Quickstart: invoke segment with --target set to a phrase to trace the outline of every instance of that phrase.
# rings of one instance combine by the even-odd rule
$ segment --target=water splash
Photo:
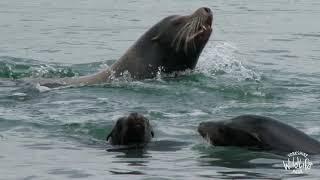
[[[45,86],[41,86],[38,82],[35,87],[40,93],[42,92],[46,92],[51,90],[51,89]]]
[[[129,71],[125,71],[119,74],[121,75],[117,76],[116,76],[114,71],[112,71],[111,74],[110,79],[112,84],[116,85],[120,85],[129,83],[134,81],[132,76]]]
[[[169,73],[167,73],[163,72],[164,68],[164,67],[160,66],[162,67],[159,67],[157,72],[156,73],[156,77],[153,79],[158,81],[160,82],[164,82],[164,79],[169,78],[174,78],[182,76],[186,76],[190,75],[194,73],[193,70],[187,69],[183,71],[176,71]]]
[[[12,66],[9,66],[11,65],[1,63],[0,66],[0,77],[12,78],[14,75],[13,76]]]
[[[261,76],[253,70],[245,66],[242,62],[237,56],[237,48],[233,45],[227,42],[217,43],[219,44],[208,43],[204,51],[200,57],[196,71],[197,71],[211,77],[218,75],[226,75],[231,76],[231,78],[238,80],[236,81],[250,80],[261,81]]]
[[[54,67],[53,65],[49,65],[48,64],[44,65],[41,65],[37,67],[30,67],[29,70],[31,77],[36,78],[40,77],[47,78],[51,78],[58,77],[56,78],[67,77],[77,76],[80,74],[73,72],[74,71],[70,68],[66,67]]]
[[[6,78],[17,79],[26,77],[39,78],[39,77],[46,78],[56,78],[67,77],[76,76],[79,74],[78,73],[74,71],[72,67],[67,65],[63,65],[52,63],[48,63],[34,60],[30,59],[1,56],[0,59],[0,78]]]

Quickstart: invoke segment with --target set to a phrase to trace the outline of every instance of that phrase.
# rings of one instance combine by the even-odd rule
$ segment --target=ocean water
[[[48,1],[0,0],[0,179],[40,179],[221,179],[319,179],[319,157],[315,156],[309,157],[313,164],[312,168],[303,175],[294,175],[283,167],[284,157],[266,152],[255,152],[237,148],[212,147],[199,136],[196,130],[201,121],[217,121],[244,114],[253,114],[269,116],[291,125],[320,140],[320,26],[318,22],[320,18],[320,2],[316,0],[271,0],[267,1],[245,0],[241,1],[235,0],[182,0],[142,1],[126,0],[121,1],[109,0],[63,0]],[[107,67],[118,59],[143,32],[164,17],[174,14],[189,14],[203,6],[207,6],[214,11],[214,30],[194,72],[187,72],[177,78],[162,78],[140,81],[124,78],[108,84],[70,88],[48,89],[23,85],[22,78],[52,78],[69,77],[89,74]],[[130,112],[139,112],[149,118],[155,130],[155,137],[149,147],[143,150],[112,152],[105,151],[112,147],[104,140],[117,119]]]

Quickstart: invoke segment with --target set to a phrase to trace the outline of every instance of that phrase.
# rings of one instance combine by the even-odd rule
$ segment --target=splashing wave
[[[239,81],[248,80],[254,80],[259,81],[261,80],[261,76],[253,70],[245,66],[242,62],[237,56],[237,48],[231,44],[226,42],[218,43],[219,44],[208,43],[201,56],[196,70],[199,72],[211,77],[218,75],[227,75],[232,77],[230,78],[234,78]]]

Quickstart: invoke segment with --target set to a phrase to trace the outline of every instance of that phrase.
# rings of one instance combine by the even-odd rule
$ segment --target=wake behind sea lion
[[[171,73],[180,71],[184,71],[188,69],[194,69],[197,63],[198,59],[210,36],[212,31],[211,27],[213,18],[211,10],[208,8],[204,7],[197,10],[192,14],[184,16],[178,15],[169,16],[163,19],[152,27],[146,32],[126,51],[124,55],[109,68],[93,75],[90,75],[77,78],[67,78],[56,80],[41,80],[39,85],[50,87],[54,87],[67,85],[92,84],[97,84],[110,81],[114,78],[120,77],[127,72],[133,79],[143,79],[156,77],[159,72],[167,73]]]
[[[320,154],[320,143],[306,134],[288,125],[270,118],[261,116],[251,115],[242,115],[226,121],[210,122],[203,122],[199,124],[198,131],[201,136],[207,139],[212,144],[218,146],[232,146],[247,147],[251,149],[273,151],[282,153],[283,152],[289,153],[292,152],[299,151],[310,154]]]

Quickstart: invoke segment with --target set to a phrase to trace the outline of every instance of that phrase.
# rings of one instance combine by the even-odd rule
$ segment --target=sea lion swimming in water
[[[40,86],[54,87],[66,85],[77,85],[81,84],[85,85],[90,84],[97,84],[112,81],[113,78],[119,77],[126,73],[130,74],[131,78],[138,79],[154,78],[159,73],[170,73],[184,71],[188,69],[193,70],[197,63],[198,59],[210,36],[212,31],[212,24],[213,18],[212,11],[206,7],[198,9],[190,15],[183,16],[179,15],[174,15],[166,17],[152,27],[139,38],[125,53],[121,58],[114,63],[111,67],[93,75],[74,78],[68,78],[53,80],[40,80]]]
[[[151,138],[154,137],[154,133],[152,128],[149,122],[149,120],[142,115],[137,113],[132,113],[127,117],[123,117],[118,119],[115,126],[114,126],[112,130],[109,134],[106,139],[108,141],[113,145],[142,145],[146,144],[151,141]]]
[[[206,138],[211,144],[218,146],[233,146],[246,147],[250,149],[261,150],[290,153],[291,152],[299,151],[310,154],[320,154],[320,143],[306,134],[288,125],[270,118],[261,116],[251,115],[242,115],[226,121],[210,122],[202,122],[198,127],[198,131],[202,137]]]

